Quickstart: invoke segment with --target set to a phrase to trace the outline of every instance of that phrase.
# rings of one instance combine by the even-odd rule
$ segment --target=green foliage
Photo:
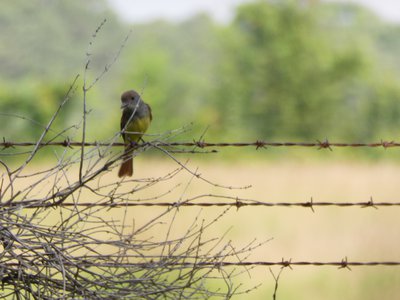
[[[60,84],[39,84],[33,85],[27,82],[22,84],[23,88],[16,86],[12,89],[8,84],[7,88],[0,88],[0,122],[0,127],[5,129],[7,133],[6,139],[13,141],[31,141],[38,138],[55,112],[65,97],[66,91],[65,86]],[[64,106],[52,127],[52,131],[48,136],[52,136],[68,127],[72,126],[76,120],[71,119],[74,114],[75,109],[76,98],[72,97],[68,103]]]
[[[180,23],[160,21],[134,26],[131,37],[115,65],[88,95],[90,136],[94,139],[106,138],[119,130],[119,97],[122,91],[133,88],[143,93],[143,97],[153,108],[154,120],[149,133],[161,133],[194,122],[194,130],[182,138],[196,138],[209,126],[206,138],[231,140],[276,139],[314,140],[328,138],[349,141],[368,141],[376,139],[395,139],[400,118],[399,64],[397,57],[400,47],[400,26],[384,23],[367,10],[355,5],[331,3],[306,4],[295,1],[270,1],[260,0],[238,7],[234,20],[228,25],[217,24],[206,15],[199,15]],[[118,22],[102,1],[35,1],[26,2],[19,1],[3,5],[1,13],[0,58],[1,75],[0,112],[21,114],[42,124],[46,123],[67,89],[73,75],[83,69],[87,46],[92,33],[105,16],[109,19],[94,41],[89,80],[94,79],[118,50],[129,27]],[[11,121],[3,115],[0,121],[7,139],[35,138],[40,129],[21,119]],[[55,128],[72,125],[78,118],[82,107],[78,94],[63,114]],[[102,130],[98,130],[98,120],[102,120]]]
[[[241,109],[237,111],[239,119],[244,120],[248,133],[251,137],[270,138],[282,137],[311,139],[326,134],[332,134],[331,126],[337,119],[334,113],[335,109],[340,106],[343,99],[343,90],[350,84],[349,79],[358,73],[363,66],[362,55],[357,50],[346,46],[339,49],[332,49],[326,36],[327,32],[322,31],[316,24],[318,15],[311,9],[305,10],[292,3],[278,5],[265,2],[259,2],[244,6],[240,8],[233,26],[237,36],[241,36],[241,42],[232,46],[233,59],[236,69],[228,72],[227,77],[234,73],[236,78],[241,78],[241,85],[234,85],[231,80],[221,89],[240,87],[233,94],[237,101],[242,102]]]
[[[74,1],[62,0],[58,1],[46,0],[33,0],[27,1],[17,0],[15,1],[5,1],[2,5],[0,12],[0,70],[0,80],[13,83],[17,80],[52,81],[66,81],[82,70],[88,41],[95,29],[104,18],[108,18],[114,21],[105,26],[97,43],[101,51],[97,52],[96,59],[91,66],[96,69],[107,56],[108,52],[115,49],[114,42],[117,46],[119,41],[115,32],[123,29],[108,10],[105,0]]]

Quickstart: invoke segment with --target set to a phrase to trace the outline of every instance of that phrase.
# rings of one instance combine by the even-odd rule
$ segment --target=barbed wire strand
[[[166,147],[196,147],[200,148],[215,147],[255,147],[255,149],[273,147],[303,147],[323,149],[331,149],[337,147],[345,147],[358,148],[362,147],[373,148],[381,147],[385,149],[395,147],[400,147],[400,142],[392,141],[385,141],[366,143],[368,142],[352,142],[348,143],[342,142],[330,142],[327,140],[323,141],[309,142],[271,142],[258,140],[254,142],[207,142],[203,141],[181,142],[168,142],[170,143],[156,141],[152,142],[147,142],[137,145],[138,148],[151,146]],[[72,141],[66,139],[63,141],[42,142],[38,144],[37,142],[19,142],[7,141],[3,136],[3,141],[0,143],[0,147],[6,148],[17,147],[24,147],[37,145],[41,147],[50,146],[75,147],[84,145],[86,147],[110,146],[117,147],[124,146],[124,143],[118,142],[112,144],[99,142],[86,142],[82,144],[82,142]]]
[[[396,207],[400,206],[400,202],[373,202],[372,200],[364,202],[315,202],[311,201],[305,202],[247,202],[239,200],[235,202],[112,202],[108,201],[104,202],[96,203],[87,202],[77,203],[66,202],[58,203],[58,206],[63,207],[108,207],[112,208],[119,207],[150,207],[154,206],[163,207],[223,207],[228,206],[237,208],[258,206],[273,207],[300,207],[309,208],[314,211],[313,207],[327,207],[331,206],[344,208],[349,207],[354,207],[367,208],[369,207],[377,209],[379,207]],[[0,203],[0,208],[5,207],[13,207],[33,209],[41,207],[54,206],[52,202],[33,201],[25,201],[6,203]]]
[[[340,261],[330,261],[326,262],[318,261],[294,261],[282,259],[281,261],[247,261],[229,262],[225,261],[215,262],[208,261],[204,262],[197,262],[173,261],[174,268],[178,266],[183,267],[193,268],[194,266],[199,267],[213,267],[217,269],[222,267],[255,266],[278,266],[291,268],[297,266],[309,266],[313,267],[326,266],[331,266],[340,268],[361,267],[371,267],[375,266],[396,267],[400,266],[400,261],[368,261],[364,262],[358,261],[348,261],[346,257]],[[110,267],[125,268],[136,267],[140,268],[148,267],[151,265],[155,268],[162,264],[162,267],[169,267],[164,261],[159,261],[159,262],[152,260],[153,261],[140,263],[129,262],[117,263],[101,263],[103,262],[96,263],[90,262],[90,266],[99,267]],[[7,266],[19,266],[19,263],[13,262],[4,264]],[[64,262],[65,266],[74,265],[74,263],[68,262]],[[40,266],[42,265],[39,261],[35,266]],[[82,267],[85,267],[85,262],[82,262]],[[175,257],[168,257],[172,259]],[[174,258],[180,258],[179,256]]]

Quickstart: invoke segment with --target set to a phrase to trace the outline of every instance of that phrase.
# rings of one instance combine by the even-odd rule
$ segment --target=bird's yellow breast
[[[150,125],[151,120],[150,117],[144,117],[142,118],[135,118],[127,125],[124,140],[127,142],[138,142],[142,136],[146,131]]]

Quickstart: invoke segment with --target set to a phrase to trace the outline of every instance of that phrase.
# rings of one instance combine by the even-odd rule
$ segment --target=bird
[[[129,90],[121,94],[121,103],[122,115],[120,124],[121,132],[125,145],[125,149],[122,158],[123,161],[120,167],[118,174],[119,177],[132,176],[133,172],[133,156],[132,152],[137,146],[137,144],[141,139],[143,135],[149,127],[152,120],[152,112],[150,106],[142,100],[141,95],[134,90]]]

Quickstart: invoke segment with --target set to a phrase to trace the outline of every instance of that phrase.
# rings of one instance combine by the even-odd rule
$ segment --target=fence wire
[[[400,261],[349,261],[346,257],[337,261],[297,261],[283,258],[279,261],[251,260],[251,254],[270,241],[259,242],[254,239],[239,248],[224,235],[215,237],[214,227],[231,208],[254,207],[293,207],[308,208],[314,211],[314,207],[356,207],[365,208],[398,207],[400,202],[375,202],[372,198],[364,202],[322,202],[313,200],[302,202],[272,202],[206,195],[213,199],[185,198],[181,201],[161,201],[162,192],[157,191],[157,183],[168,181],[182,171],[214,188],[231,190],[235,187],[219,185],[207,179],[174,157],[172,153],[208,153],[224,147],[245,147],[257,149],[296,147],[332,150],[336,148],[400,148],[400,142],[383,140],[370,143],[359,142],[355,143],[331,142],[327,139],[313,142],[280,142],[260,140],[248,142],[207,142],[203,139],[180,142],[168,142],[184,131],[180,130],[159,136],[155,140],[134,145],[135,152],[156,148],[175,162],[177,169],[156,179],[145,181],[124,180],[113,178],[110,182],[102,181],[104,175],[119,167],[124,156],[111,151],[111,147],[123,147],[125,143],[120,143],[120,132],[116,132],[109,142],[99,141],[86,141],[87,116],[90,110],[87,106],[88,93],[102,78],[117,60],[130,34],[124,39],[114,57],[104,65],[104,70],[90,82],[88,74],[92,59],[92,46],[107,20],[103,20],[94,31],[88,45],[81,87],[76,76],[64,98],[46,125],[37,141],[19,142],[3,138],[0,144],[0,202],[0,296],[7,299],[227,299],[242,294],[247,294],[258,286],[245,289],[236,284],[238,275],[250,275],[249,269],[260,266],[269,267],[291,268],[303,266],[310,267],[335,267],[348,270],[352,267],[400,267]],[[51,127],[61,111],[79,86],[82,88],[82,117],[79,123],[58,132]],[[204,219],[200,215],[192,216],[185,228],[176,223],[180,207],[224,207],[223,211]],[[43,164],[43,169],[35,169],[33,174],[26,168],[41,149],[46,147],[64,147],[62,153],[54,153],[58,162],[50,166]],[[164,207],[139,224],[134,223],[136,215],[128,215],[128,207]],[[137,201],[135,192],[152,188],[159,194],[147,201]],[[16,156],[20,154],[28,154],[26,159],[14,169],[2,158]],[[124,208],[123,212],[116,218],[109,212],[115,208]],[[271,272],[275,281],[275,298],[280,272],[277,277]],[[80,141],[73,141],[69,137],[79,135],[83,136]],[[13,148],[26,147],[26,152],[18,153]],[[79,172],[70,172],[74,168],[79,168]],[[50,131],[56,135],[49,139]],[[179,225],[181,232],[174,232]]]
[[[267,266],[267,267],[276,266],[292,268],[297,266],[326,267],[337,267],[340,269],[355,267],[396,267],[400,266],[400,261],[369,261],[365,262],[355,261],[348,261],[346,257],[340,261],[332,261],[328,262],[316,261],[295,261],[282,259],[281,261],[247,261],[231,262],[227,261],[217,262],[185,262],[179,261],[180,257],[174,257],[172,256],[169,258],[178,260],[172,263],[174,267],[190,268],[191,269],[195,267],[211,267],[216,270],[225,267],[244,267]],[[172,267],[172,264],[165,263],[165,261],[152,260],[151,262],[139,263],[104,263],[100,262],[96,263],[91,262],[87,262],[86,266],[92,266],[104,268],[147,268],[151,266],[154,268],[159,267],[163,267],[165,268]],[[19,263],[7,263],[7,267],[18,267]],[[76,263],[66,262],[64,266],[76,266]],[[36,266],[48,267],[48,265],[39,263]],[[83,262],[82,267],[86,264]],[[151,256],[147,256],[149,259]]]
[[[245,207],[298,207],[309,208],[314,212],[314,207],[335,207],[346,208],[350,207],[369,208],[373,208],[377,209],[380,207],[400,207],[400,202],[375,202],[371,200],[364,202],[316,202],[312,201],[304,202],[265,202],[257,201],[247,202],[243,200],[238,200],[234,202],[191,202],[187,201],[177,202],[110,202],[110,201],[95,203],[87,202],[75,203],[63,202],[56,205],[60,207],[107,207],[111,208],[122,207],[173,207],[177,208],[182,207],[234,207],[238,209]],[[0,203],[0,207],[16,207],[20,208],[23,207],[27,209],[34,209],[42,207],[51,207],[55,204],[50,202],[28,201],[19,201],[21,202]]]
[[[323,141],[307,142],[276,142],[259,140],[252,142],[208,142],[202,141],[180,142],[145,142],[136,146],[137,148],[150,146],[165,147],[188,147],[207,148],[230,147],[255,147],[256,149],[272,147],[301,147],[322,149],[345,148],[377,148],[381,147],[385,149],[395,147],[400,147],[400,142],[392,141],[386,141],[382,140],[378,142],[370,142],[372,143],[360,142],[347,143],[343,142],[331,142],[327,139]],[[124,146],[124,143],[116,142],[112,144],[101,142],[79,142],[66,139],[60,142],[42,142],[38,144],[37,142],[19,142],[7,141],[3,138],[3,142],[0,142],[0,147],[5,148],[20,147],[37,146],[42,147],[51,146],[74,147],[97,147],[101,146],[114,147],[119,147]]]

